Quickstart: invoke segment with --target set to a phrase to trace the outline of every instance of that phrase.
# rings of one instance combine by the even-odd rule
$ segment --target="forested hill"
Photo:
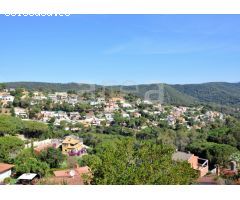
[[[7,87],[8,88],[24,88],[28,90],[39,90],[52,92],[51,91],[63,92],[67,91],[72,90],[78,91],[89,90],[92,88],[97,88],[101,86],[87,84],[71,83],[56,83],[38,82],[7,82],[9,83],[4,83]]]
[[[197,84],[177,85],[171,85],[171,86],[183,94],[185,94],[197,99],[199,102],[206,103],[214,103],[222,105],[235,106],[240,106],[240,83],[232,83],[216,82],[212,82],[214,83]]]
[[[120,88],[127,92],[133,93],[139,96],[144,97],[145,94],[150,91],[155,91],[160,89],[160,91],[164,91],[164,102],[167,103],[173,104],[192,105],[198,103],[214,104],[228,106],[240,106],[240,83],[232,83],[216,82],[212,83],[196,84],[176,85],[160,84],[155,84],[132,86],[109,86],[106,88],[110,89],[119,90]],[[8,88],[15,88],[22,87],[31,90],[37,90],[60,91],[65,91],[72,90],[79,91],[88,90],[96,88],[100,88],[103,86],[97,85],[82,84],[72,83],[63,84],[59,83],[52,83],[30,82],[13,82],[9,83],[5,83]],[[160,87],[162,86],[164,90]],[[155,96],[156,99],[156,93]]]

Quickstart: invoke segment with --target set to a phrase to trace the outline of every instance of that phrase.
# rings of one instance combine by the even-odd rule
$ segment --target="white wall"
[[[12,172],[10,171],[12,170],[8,170],[8,171],[1,173],[0,174],[0,182],[3,182],[5,178],[6,178],[10,177]]]

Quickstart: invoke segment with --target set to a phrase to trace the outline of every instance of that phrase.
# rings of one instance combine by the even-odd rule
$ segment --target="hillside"
[[[7,83],[3,83],[6,84],[7,88],[25,88],[29,90],[42,90],[51,92],[52,91],[56,91],[63,92],[71,90],[82,91],[84,90],[88,90],[92,87],[99,87],[96,85],[83,84],[75,83],[54,83],[36,82],[11,82]]]
[[[212,83],[198,84],[178,85],[173,85],[171,86],[183,94],[185,94],[195,98],[198,99],[199,102],[204,103],[214,103],[222,105],[235,106],[239,106],[240,104],[240,83],[227,83],[219,82],[217,83]]]
[[[122,90],[126,92],[132,93],[143,98],[144,97],[150,95],[151,99],[157,99],[159,95],[155,92],[158,91],[162,94],[164,90],[164,103],[184,105],[191,105],[199,103],[212,104],[227,106],[235,107],[240,105],[240,83],[236,83],[212,82],[214,83],[194,84],[179,85],[157,84],[149,84],[133,86],[108,86],[107,89],[118,90]],[[17,88],[22,87],[31,90],[36,90],[59,91],[66,91],[71,90],[82,91],[104,87],[99,85],[80,84],[74,83],[68,83],[64,84],[60,83],[52,83],[30,82],[13,82],[9,83],[5,83],[8,88]]]

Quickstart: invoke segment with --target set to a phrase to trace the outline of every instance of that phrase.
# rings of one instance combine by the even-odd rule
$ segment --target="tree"
[[[37,106],[32,107],[29,111],[29,118],[32,119],[36,118],[38,113],[42,112],[41,111],[41,109]]]
[[[93,156],[86,156],[83,158],[84,164],[89,166],[94,174],[93,177],[92,184],[109,185],[164,185],[181,184],[181,185],[193,183],[198,176],[197,171],[193,170],[188,163],[176,162],[172,161],[173,148],[163,145],[159,145],[150,141],[138,142],[132,139],[120,139],[104,142],[100,144],[95,148],[96,154]]]
[[[65,157],[62,153],[61,150],[51,147],[46,150],[42,151],[40,155],[39,156],[40,160],[45,162],[52,168],[56,168],[60,167],[60,164],[64,161]]]
[[[21,132],[23,128],[23,123],[21,119],[5,115],[0,115],[0,135],[13,135],[17,134]]]
[[[200,142],[196,142],[192,144],[191,144],[187,147],[187,151],[188,150],[196,155],[209,160],[211,166],[213,166],[216,164],[222,165],[222,166],[226,165],[229,161],[231,155],[237,152],[239,152],[238,149],[229,145],[213,143],[211,142],[206,142],[198,143]]]
[[[38,160],[36,156],[32,154],[31,149],[26,149],[19,154],[15,161],[15,170],[18,175],[20,175],[24,173],[35,173],[41,176],[44,176],[48,174],[49,172],[49,165],[45,162]]]
[[[6,84],[2,83],[0,83],[0,91],[6,89]]]
[[[38,138],[48,133],[49,129],[47,125],[43,123],[39,122],[31,121],[24,121],[24,127],[22,131],[22,132],[26,137],[31,138]]]
[[[21,151],[24,147],[24,142],[18,138],[17,137],[9,136],[3,136],[5,137],[0,137],[0,162],[3,162],[12,163],[14,158],[16,157],[20,150]]]

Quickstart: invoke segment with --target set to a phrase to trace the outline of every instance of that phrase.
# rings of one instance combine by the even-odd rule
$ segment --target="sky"
[[[152,83],[160,83],[179,84],[213,82],[219,81],[230,82],[240,82],[240,15],[75,15],[60,17],[9,17],[0,15],[0,82],[27,81],[68,83],[66,82],[89,83],[111,85],[122,84],[126,85]]]

